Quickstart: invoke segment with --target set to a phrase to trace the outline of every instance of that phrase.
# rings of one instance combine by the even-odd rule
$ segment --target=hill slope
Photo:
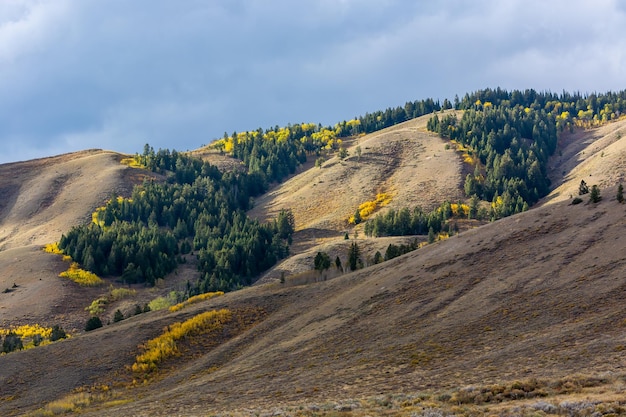
[[[88,299],[96,294],[92,291],[78,288],[70,283],[58,278],[58,273],[67,268],[58,257],[43,253],[40,246],[56,241],[73,226],[91,222],[91,213],[113,195],[129,195],[133,185],[141,182],[147,171],[130,168],[119,163],[123,156],[114,152],[98,150],[89,150],[53,157],[0,165],[0,245],[0,290],[17,285],[16,289],[0,296],[0,328],[14,323],[66,324],[69,331],[75,327],[75,321],[69,316],[76,311],[82,312]]]
[[[226,307],[232,310],[254,308],[264,312],[260,322],[203,354],[187,359],[153,384],[128,391],[123,397],[134,398],[130,403],[96,411],[94,415],[190,415],[245,408],[269,409],[277,405],[357,397],[379,393],[445,390],[469,384],[484,384],[530,377],[557,378],[574,373],[623,373],[625,364],[621,350],[626,344],[624,325],[626,290],[626,240],[623,233],[626,222],[625,208],[609,197],[608,193],[598,205],[556,203],[489,224],[384,263],[330,281],[304,286],[262,286],[231,293],[179,313],[148,313],[73,339],[41,348],[0,357],[2,394],[13,399],[0,405],[3,416],[53,400],[79,386],[111,380],[111,375],[133,362],[139,343],[160,333],[162,326],[208,309]],[[45,382],[37,375],[43,367],[49,377]]]

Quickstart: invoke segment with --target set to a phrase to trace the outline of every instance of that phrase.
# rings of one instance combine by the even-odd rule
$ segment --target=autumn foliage
[[[143,353],[137,356],[135,362],[132,366],[133,372],[146,374],[157,370],[159,365],[168,359],[179,355],[180,351],[178,345],[181,340],[198,336],[213,331],[222,329],[232,318],[232,313],[226,309],[215,310],[199,314],[183,322],[178,322],[166,327],[161,335],[148,341],[142,347]]]
[[[68,270],[60,273],[59,276],[67,278],[73,281],[82,286],[91,287],[103,285],[105,282],[99,277],[95,274],[91,272],[84,270],[79,267],[78,263],[72,262]]]
[[[205,293],[190,297],[190,298],[185,301],[169,307],[169,311],[174,312],[181,310],[189,305],[197,303],[201,301],[207,300],[214,297],[219,296],[225,294],[221,291],[216,291],[218,292],[213,292]]]

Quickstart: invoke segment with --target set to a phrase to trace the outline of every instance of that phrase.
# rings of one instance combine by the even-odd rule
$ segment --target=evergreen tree
[[[122,310],[117,309],[114,314],[113,322],[118,322],[124,320],[124,314],[120,311]]]
[[[322,273],[322,272],[330,267],[331,263],[330,258],[328,254],[324,252],[318,252],[314,260],[314,268]]]
[[[62,339],[66,338],[68,336],[67,335],[63,328],[58,325],[54,325],[49,339],[52,342]]]
[[[358,267],[358,265],[360,261],[360,250],[356,242],[353,242],[350,247],[348,254],[348,260],[349,266],[351,271],[355,271]]]
[[[342,264],[341,260],[338,255],[335,260],[335,265],[338,270],[342,271]]]
[[[620,183],[617,190],[616,198],[619,203],[624,203],[623,185]]]
[[[2,352],[9,353],[14,351],[23,349],[23,344],[21,338],[17,334],[11,331],[5,336],[2,346]]]
[[[579,190],[578,194],[581,195],[583,195],[589,193],[589,188],[583,179],[581,182],[579,186]]]
[[[102,322],[100,318],[96,316],[91,316],[88,320],[85,326],[85,331],[90,331],[94,330],[103,326]]]
[[[589,201],[593,203],[598,203],[601,199],[600,190],[598,186],[597,185],[593,185],[590,192],[590,196]]]

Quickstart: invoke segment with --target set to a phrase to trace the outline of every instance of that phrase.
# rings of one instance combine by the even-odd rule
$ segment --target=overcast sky
[[[43,157],[92,147],[130,153],[141,152],[144,144],[179,150],[195,149],[227,133],[304,122],[332,124],[370,112],[429,97],[442,100],[487,87],[495,88],[595,92],[626,90],[626,2],[603,0],[445,0],[433,2],[401,0],[0,0],[0,163]]]

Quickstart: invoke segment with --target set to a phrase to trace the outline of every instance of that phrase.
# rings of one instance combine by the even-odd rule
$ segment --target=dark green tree
[[[90,331],[94,330],[103,326],[102,322],[100,318],[96,316],[91,316],[86,323],[85,327],[85,331]]]
[[[579,190],[578,194],[581,195],[583,195],[589,193],[589,188],[584,180],[581,180],[581,182],[579,186]]]
[[[619,203],[624,203],[624,196],[623,189],[623,185],[620,183],[618,186],[616,197],[616,198]]]
[[[64,329],[58,325],[54,325],[50,336],[50,341],[53,342],[67,337],[67,335]]]
[[[11,331],[5,336],[2,346],[2,352],[9,353],[14,351],[23,349],[23,344],[21,338],[17,334]]]
[[[118,322],[124,320],[124,314],[120,311],[122,310],[117,309],[114,314],[113,322]]]
[[[351,271],[355,271],[357,269],[360,262],[361,261],[360,256],[360,250],[357,243],[353,242],[350,247],[348,254],[348,260],[349,266]]]
[[[378,264],[384,261],[383,257],[380,251],[377,251],[374,256],[374,264]]]
[[[322,273],[325,270],[329,269],[331,264],[331,262],[330,258],[328,254],[324,252],[318,252],[314,260],[314,268]]]
[[[593,185],[590,192],[590,196],[589,201],[592,203],[598,203],[601,199],[600,190],[598,186],[597,185]]]
[[[428,237],[428,243],[430,244],[434,242],[435,242],[435,233],[433,227],[431,227],[429,228]]]

